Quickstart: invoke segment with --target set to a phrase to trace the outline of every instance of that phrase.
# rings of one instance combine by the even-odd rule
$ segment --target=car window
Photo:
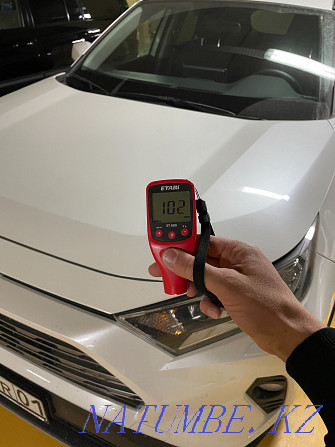
[[[23,26],[21,15],[19,10],[18,5],[16,0],[0,0],[0,29],[12,29],[19,28]]]
[[[164,10],[160,11],[149,19],[140,24],[122,43],[115,53],[116,58],[119,53],[119,57],[124,60],[131,60],[131,59],[138,56],[142,57],[149,54],[158,29],[159,25],[164,14]]]
[[[264,119],[320,119],[330,116],[332,100],[332,91],[335,77],[334,60],[334,21],[332,13],[314,9],[233,1],[151,1],[138,4],[82,61],[81,76],[88,76],[95,85],[102,83],[103,90],[126,95],[138,93],[144,99],[144,90],[149,99],[171,96],[175,99],[181,99],[223,110],[242,117]],[[122,84],[118,85],[119,79],[123,79]]]
[[[52,0],[47,2],[44,0],[29,0],[30,5],[35,24],[38,25],[43,24],[47,24],[57,22],[64,22],[68,21],[67,13],[64,2],[63,0]]]

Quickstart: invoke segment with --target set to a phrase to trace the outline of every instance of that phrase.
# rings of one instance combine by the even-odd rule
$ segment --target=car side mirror
[[[71,56],[73,61],[76,61],[91,45],[91,43],[87,41],[83,40],[73,42]]]

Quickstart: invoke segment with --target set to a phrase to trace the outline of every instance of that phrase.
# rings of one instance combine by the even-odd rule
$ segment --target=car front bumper
[[[222,441],[231,447],[246,446],[268,429],[277,420],[278,410],[267,413],[246,393],[257,378],[287,376],[284,364],[273,356],[267,355],[256,346],[250,338],[243,333],[238,334],[181,356],[175,357],[135,335],[108,316],[88,311],[22,284],[17,283],[5,277],[0,277],[0,314],[36,331],[79,350],[116,377],[143,400],[145,406],[139,409],[109,399],[46,369],[32,361],[2,346],[0,350],[1,365],[8,371],[15,372],[14,380],[26,381],[43,390],[51,401],[51,420],[61,420],[67,422],[75,432],[86,431],[81,437],[89,436],[89,429],[97,436],[92,409],[93,405],[97,417],[115,421],[103,438],[113,445],[122,446],[125,438],[130,436],[137,445],[148,445],[149,436],[158,446],[159,441],[180,447],[196,446],[201,447],[210,443],[211,447],[222,446]],[[315,261],[314,274],[311,287],[303,303],[315,314],[325,314],[334,289],[335,263],[317,255]],[[290,404],[294,386],[293,381],[288,381],[286,401]],[[200,408],[205,409],[195,428],[195,418],[191,420]],[[205,422],[213,405],[217,406],[206,426]],[[48,431],[47,425],[36,420],[37,426]],[[188,412],[187,422],[191,421],[185,430],[185,410],[187,406]],[[118,434],[120,423],[126,433]],[[225,412],[220,419],[222,426],[217,418],[223,413],[223,407]],[[102,425],[99,433],[107,427]],[[160,416],[165,405],[164,415]],[[89,424],[83,429],[89,418]]]

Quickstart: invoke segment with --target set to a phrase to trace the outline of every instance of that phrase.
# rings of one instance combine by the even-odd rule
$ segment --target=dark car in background
[[[73,42],[82,39],[91,42],[119,16],[128,6],[126,0],[0,0],[0,95],[7,93],[60,71],[72,63],[71,50]]]

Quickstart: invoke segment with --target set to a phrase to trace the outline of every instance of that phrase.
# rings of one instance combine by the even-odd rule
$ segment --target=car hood
[[[334,152],[333,130],[327,121],[301,122],[271,122],[239,119],[87,93],[66,86],[51,78],[2,98],[0,106],[0,205],[1,209],[0,232],[3,241],[100,273],[151,281],[146,269],[152,260],[146,237],[145,187],[152,180],[172,178],[187,178],[195,184],[201,196],[206,200],[216,234],[257,244],[273,262],[292,249],[303,237],[319,210],[333,174]],[[6,260],[1,268],[6,270]]]

